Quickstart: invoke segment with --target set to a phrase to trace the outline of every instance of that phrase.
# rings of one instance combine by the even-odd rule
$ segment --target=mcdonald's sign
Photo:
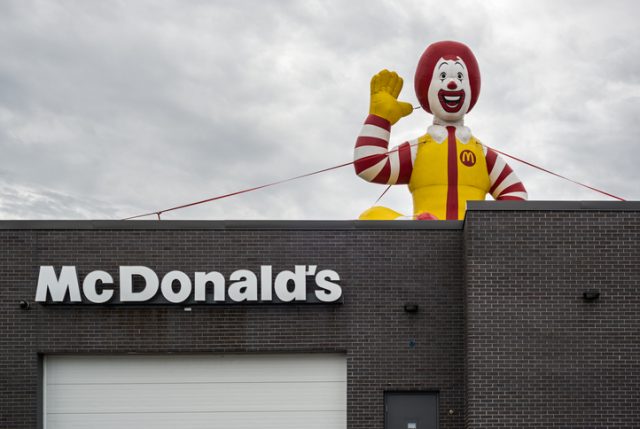
[[[460,153],[460,160],[463,165],[470,167],[476,164],[476,156],[472,151],[468,150],[465,150]]]

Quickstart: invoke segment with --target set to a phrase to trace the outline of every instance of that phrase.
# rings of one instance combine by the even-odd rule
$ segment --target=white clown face
[[[428,100],[431,111],[435,117],[448,122],[453,122],[462,119],[468,110],[471,100],[471,91],[467,68],[463,60],[459,58],[448,60],[441,58],[436,64],[428,91]]]

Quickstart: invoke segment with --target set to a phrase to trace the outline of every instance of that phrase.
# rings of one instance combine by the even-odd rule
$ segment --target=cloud
[[[0,219],[105,219],[104,213],[109,213],[112,209],[107,202],[98,199],[85,196],[80,197],[47,189],[41,186],[37,188],[7,182],[4,178],[0,178]]]
[[[466,121],[484,143],[629,198],[638,198],[635,161],[640,158],[637,144],[640,89],[639,30],[633,21],[639,7],[633,2],[489,2],[360,1],[258,2],[161,1],[107,2],[14,0],[0,3],[0,176],[3,185],[0,214],[3,218],[120,218],[239,190],[350,161],[355,137],[367,112],[369,76],[384,67],[397,70],[406,79],[402,98],[417,105],[412,82],[415,65],[426,45],[440,39],[456,39],[468,43],[477,54],[483,75],[483,89],[477,106]],[[166,218],[247,219],[352,219],[373,203],[385,187],[362,182],[347,168],[199,207],[168,213]],[[598,199],[602,197],[512,162],[534,199]],[[393,144],[423,134],[431,118],[418,110],[393,128]],[[410,196],[403,186],[387,194],[382,203],[410,212]]]

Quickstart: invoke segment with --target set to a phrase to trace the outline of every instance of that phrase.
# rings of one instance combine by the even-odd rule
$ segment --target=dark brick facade
[[[314,351],[343,352],[348,356],[348,428],[383,428],[383,395],[385,390],[439,390],[442,428],[460,428],[463,424],[463,353],[462,222],[451,222],[432,228],[415,229],[406,221],[395,227],[387,223],[367,226],[357,222],[289,222],[281,223],[163,222],[94,222],[50,223],[0,222],[0,227],[0,286],[0,428],[34,428],[38,426],[38,354],[69,353],[306,352]],[[119,265],[147,265],[160,275],[176,268],[189,274],[199,270],[216,270],[226,274],[242,267],[258,271],[261,264],[272,264],[275,270],[292,269],[295,264],[314,264],[335,270],[341,275],[344,303],[332,305],[301,305],[195,306],[187,313],[182,307],[80,306],[33,306],[30,310],[19,309],[19,300],[34,300],[39,265],[76,265],[80,276],[100,268],[115,275]],[[405,313],[403,307],[407,301],[419,304],[419,313]]]
[[[466,305],[466,428],[640,428],[640,206],[636,203],[571,203],[502,205],[506,209],[512,207],[517,210],[495,210],[495,205],[479,203],[472,207],[486,209],[468,211],[465,225]],[[583,299],[583,292],[591,289],[599,290],[600,298],[590,303]]]
[[[37,428],[39,423],[39,355],[52,353],[345,352],[348,366],[348,428],[383,428],[383,399],[385,391],[422,390],[439,392],[440,428],[640,428],[640,206],[636,203],[605,204],[539,203],[474,203],[464,222],[44,222],[0,222],[0,428]],[[188,313],[180,306],[32,306],[28,311],[19,307],[20,300],[34,300],[39,265],[76,265],[81,276],[98,268],[116,275],[119,265],[147,265],[161,275],[175,269],[187,272],[216,270],[226,274],[243,267],[257,271],[262,264],[272,264],[275,270],[291,269],[297,264],[334,269],[341,275],[344,300],[341,304],[194,306]],[[585,303],[582,292],[598,288],[600,299]],[[404,303],[418,303],[418,313],[405,313]]]

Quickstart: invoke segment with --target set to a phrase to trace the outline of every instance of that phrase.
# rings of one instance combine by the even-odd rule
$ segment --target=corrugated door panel
[[[57,355],[47,356],[48,364],[47,379],[49,383],[83,383],[90,379],[96,383],[106,382],[110,383],[129,382],[133,376],[137,382],[170,383],[174,382],[241,381],[346,381],[345,359],[343,355],[331,354],[249,354],[233,355],[153,355],[75,356]]]
[[[47,404],[48,409],[60,413],[80,412],[85,413],[108,412],[188,412],[269,411],[281,408],[288,410],[336,410],[343,406],[341,399],[344,395],[344,384],[340,382],[289,382],[281,383],[267,382],[210,383],[168,384],[114,384],[50,385],[47,390],[49,397]],[[167,400],[168,395],[172,400]]]
[[[245,355],[83,356],[47,356],[45,362],[45,397],[46,429],[91,427],[96,428],[173,428],[178,427],[201,428],[229,427],[240,428],[346,428],[346,360],[344,355],[329,354]]]
[[[307,412],[228,413],[176,413],[150,414],[146,413],[136,414],[96,414],[89,416],[76,414],[66,415],[54,415],[49,417],[47,429],[52,428],[79,429],[126,429],[130,428],[147,429],[295,429],[321,429],[346,428],[345,411],[317,412],[309,411]]]

